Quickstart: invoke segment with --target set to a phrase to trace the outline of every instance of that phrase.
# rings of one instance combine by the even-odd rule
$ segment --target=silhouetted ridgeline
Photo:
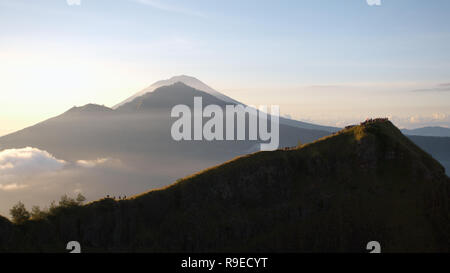
[[[439,163],[415,145],[387,120],[345,129],[337,134],[294,149],[269,152],[261,152],[239,158],[181,180],[167,188],[146,193],[127,200],[115,201],[111,199],[105,199],[84,206],[64,209],[45,220],[28,222],[19,226],[14,226],[5,219],[0,219],[0,248],[4,251],[65,251],[66,242],[74,240],[79,241],[84,251],[214,252],[229,251],[293,252],[302,251],[364,251],[368,241],[380,241],[383,252],[410,251],[450,251],[450,180]]]

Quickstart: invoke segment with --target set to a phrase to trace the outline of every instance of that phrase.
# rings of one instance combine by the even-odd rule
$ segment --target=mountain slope
[[[271,152],[260,152],[239,158],[181,180],[169,187],[145,193],[127,200],[115,201],[111,199],[104,199],[85,206],[64,209],[42,221],[31,221],[2,235],[12,239],[12,244],[0,246],[4,250],[61,251],[67,241],[78,240],[86,251],[148,251],[167,252],[278,251],[365,252],[367,242],[375,240],[381,243],[383,252],[425,251],[438,252],[450,252],[450,180],[439,163],[404,136],[389,122],[377,122],[354,127],[298,148]]]
[[[154,91],[161,87],[168,86],[178,83],[182,83],[195,89],[206,93],[215,97],[224,102],[231,104],[243,104],[215,90],[209,86],[197,79],[193,77],[184,75],[175,76],[167,80],[158,81],[147,88],[139,92],[128,98],[124,101],[114,106],[113,109],[117,109],[126,104],[136,99]],[[341,129],[336,127],[318,125],[299,121],[286,118],[280,116],[280,124],[296,127],[304,129],[319,130],[329,132],[335,132]]]
[[[193,105],[194,97],[202,97],[203,105],[216,104],[214,105],[224,106],[230,103],[201,90],[194,88],[181,82],[177,82],[167,86],[160,87],[152,92],[146,93],[114,109],[119,112],[142,111],[152,110],[162,108],[170,109],[181,102],[193,109]]]

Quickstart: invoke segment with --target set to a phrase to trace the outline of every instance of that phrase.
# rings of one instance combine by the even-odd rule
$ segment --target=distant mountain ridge
[[[450,137],[450,128],[441,127],[437,126],[430,126],[432,127],[427,127],[412,129],[403,129],[401,130],[404,134],[409,135],[429,136],[440,137]]]
[[[103,199],[81,207],[70,207],[61,209],[42,220],[29,221],[17,227],[0,217],[0,251],[13,251],[64,252],[65,243],[72,240],[80,242],[86,252],[181,252],[185,253],[224,252],[366,252],[366,243],[374,240],[381,242],[382,252],[450,252],[450,178],[446,176],[441,165],[407,138],[389,121],[370,123],[343,130],[336,134],[296,148],[247,155],[187,177],[166,188],[152,191],[124,200]]]

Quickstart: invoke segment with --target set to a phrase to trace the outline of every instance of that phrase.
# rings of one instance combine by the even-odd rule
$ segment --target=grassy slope
[[[440,164],[405,137],[389,122],[354,127],[295,149],[270,152],[262,152],[242,157],[186,178],[164,189],[151,191],[124,201],[101,200],[82,207],[65,209],[43,221],[31,221],[15,228],[8,250],[51,251],[64,251],[64,244],[71,240],[79,240],[86,251],[156,251],[160,252],[247,251],[279,251],[283,252],[310,251],[364,251],[367,241],[378,240],[382,245],[383,251],[450,251],[450,211],[449,207],[450,187],[449,180]]]

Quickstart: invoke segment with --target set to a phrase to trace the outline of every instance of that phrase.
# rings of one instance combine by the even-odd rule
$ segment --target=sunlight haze
[[[328,125],[341,126],[360,121],[369,116],[389,116],[398,127],[414,128],[426,125],[450,126],[450,53],[447,46],[450,42],[448,9],[450,4],[447,0],[429,1],[383,1],[381,6],[370,6],[363,0],[341,1],[224,1],[220,3],[209,1],[82,0],[80,5],[68,5],[65,0],[0,0],[0,135],[7,134],[60,114],[75,106],[94,103],[111,107],[159,80],[182,74],[193,76],[226,95],[247,104],[279,104],[282,115],[296,119]]]

